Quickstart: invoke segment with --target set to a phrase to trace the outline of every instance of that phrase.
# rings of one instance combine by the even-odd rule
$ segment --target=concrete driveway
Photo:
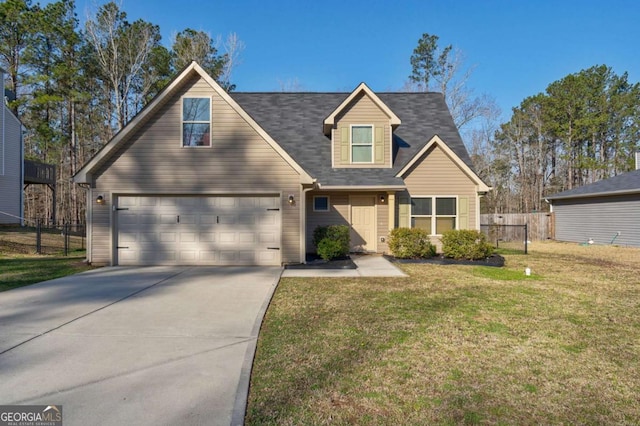
[[[0,294],[0,404],[32,404],[63,405],[64,425],[143,425],[147,424],[216,425],[242,424],[250,370],[261,320],[280,276],[281,267],[157,267],[133,268],[115,267],[99,269],[6,292]]]

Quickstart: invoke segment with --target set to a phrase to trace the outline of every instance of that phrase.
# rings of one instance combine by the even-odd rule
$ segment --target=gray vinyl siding
[[[336,127],[333,132],[333,145],[334,143],[333,155],[334,167],[373,168],[387,168],[391,167],[390,159],[392,150],[391,143],[391,134],[390,119],[373,101],[367,94],[361,94],[353,99],[336,117]],[[365,125],[370,124],[374,126],[374,135],[376,127],[383,129],[383,163],[361,164],[352,164],[348,161],[344,163],[341,158],[342,131],[343,127],[348,129],[355,124]],[[375,156],[375,140],[374,142],[374,158]]]
[[[19,218],[22,213],[22,193],[23,189],[22,180],[22,171],[23,165],[22,152],[21,125],[19,121],[8,109],[3,102],[0,113],[0,212],[5,212],[6,214],[0,213],[0,224],[20,224],[21,220]]]
[[[618,231],[622,232],[615,240],[615,244],[640,247],[640,194],[629,195],[586,198],[567,200],[553,200],[553,209],[555,216],[555,228],[556,240],[571,242],[587,242],[590,238],[597,244],[610,244]]]
[[[350,226],[350,196],[367,195],[376,197],[376,238],[377,242],[376,246],[377,252],[384,253],[388,251],[388,247],[386,241],[389,230],[389,207],[387,202],[383,203],[380,202],[380,195],[384,194],[386,200],[389,196],[385,193],[358,192],[356,193],[340,192],[312,191],[307,193],[306,240],[306,244],[307,252],[315,252],[315,247],[312,242],[313,232],[317,226],[340,225],[345,225]],[[313,212],[314,196],[329,196],[330,212]],[[385,237],[385,243],[380,242],[380,237]]]
[[[92,259],[93,263],[110,263],[112,254],[111,217],[111,206],[113,194],[181,194],[185,195],[248,194],[281,194],[282,224],[282,262],[300,262],[300,219],[298,203],[291,205],[285,201],[292,194],[297,200],[301,196],[298,172],[294,169],[222,98],[201,78],[191,78],[157,110],[147,122],[141,126],[95,174],[93,195],[104,194],[107,201],[102,207],[94,204],[91,223],[93,224]],[[181,96],[210,97],[212,101],[212,147],[181,147]]]

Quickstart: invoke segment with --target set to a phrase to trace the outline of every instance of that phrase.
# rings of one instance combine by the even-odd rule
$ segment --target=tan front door
[[[351,214],[351,250],[357,252],[376,252],[376,246],[375,195],[367,196],[350,196]]]

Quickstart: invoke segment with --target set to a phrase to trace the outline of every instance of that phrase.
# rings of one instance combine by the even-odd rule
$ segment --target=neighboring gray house
[[[5,101],[4,76],[5,71],[0,67],[0,92],[2,96],[0,110],[0,224],[22,224],[23,210],[23,150],[22,127],[21,123],[8,107]]]
[[[305,262],[305,253],[314,251],[311,237],[317,225],[345,224],[351,227],[352,251],[386,252],[388,232],[397,226],[426,228],[436,242],[446,229],[479,229],[479,199],[489,189],[472,169],[470,159],[441,93],[375,93],[363,83],[349,93],[227,93],[195,62],[188,66],[77,173],[73,180],[87,188],[87,260],[92,263],[118,265],[172,264],[197,265],[279,264]]]
[[[555,194],[546,198],[551,204],[551,211],[555,213],[555,238],[560,241],[579,242],[587,242],[591,240],[597,244],[614,244],[640,247],[640,170],[636,170],[607,179],[596,182],[592,184]]]

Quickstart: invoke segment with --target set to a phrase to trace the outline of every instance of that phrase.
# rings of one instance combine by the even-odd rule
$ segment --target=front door
[[[355,252],[376,252],[376,231],[375,208],[375,195],[367,196],[350,196],[351,214],[351,250]]]

